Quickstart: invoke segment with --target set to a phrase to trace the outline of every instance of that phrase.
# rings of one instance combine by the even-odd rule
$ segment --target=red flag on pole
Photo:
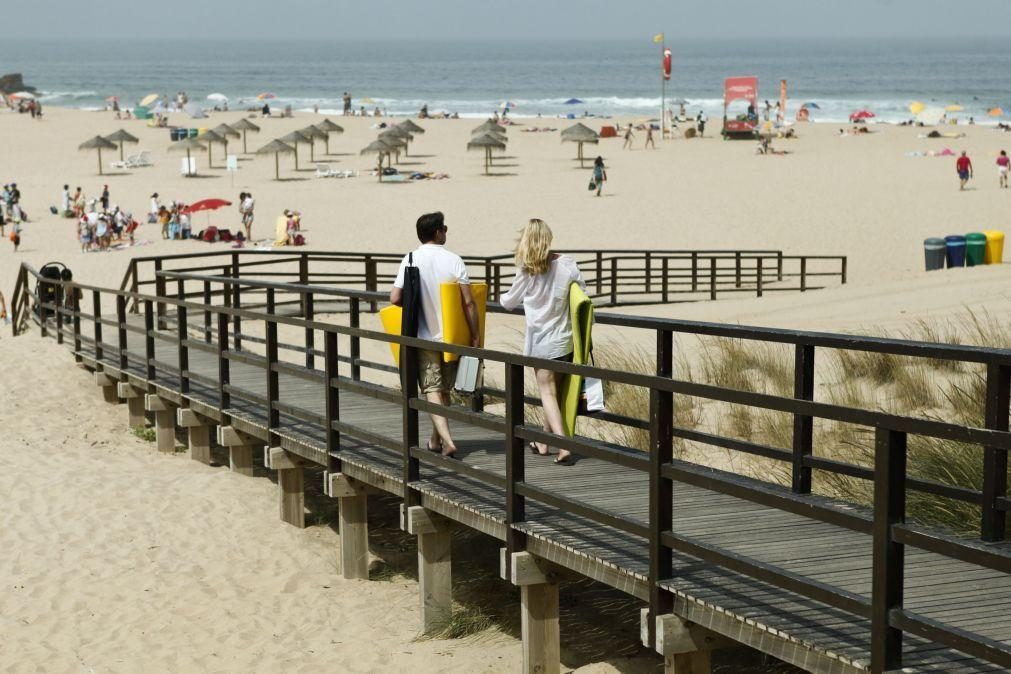
[[[672,59],[672,54],[670,49],[666,48],[663,51],[663,75],[665,80],[670,80],[671,75]]]

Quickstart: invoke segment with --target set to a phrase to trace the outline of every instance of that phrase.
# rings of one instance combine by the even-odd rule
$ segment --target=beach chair
[[[129,155],[123,160],[117,160],[110,163],[111,168],[121,169],[132,168],[136,159],[138,155],[132,154],[134,155]]]
[[[151,158],[150,151],[146,150],[141,150],[135,157],[131,168],[146,167],[152,167],[154,164]]]
[[[317,164],[315,176],[317,178],[327,178],[334,177],[340,172],[336,172],[327,164]]]

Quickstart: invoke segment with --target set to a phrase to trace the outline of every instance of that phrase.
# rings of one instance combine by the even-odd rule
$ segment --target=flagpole
[[[666,52],[665,39],[661,43],[661,75],[662,85],[661,108],[661,138],[662,140],[667,138],[667,121],[665,115],[665,108],[666,80],[667,80],[665,71],[664,58]]]

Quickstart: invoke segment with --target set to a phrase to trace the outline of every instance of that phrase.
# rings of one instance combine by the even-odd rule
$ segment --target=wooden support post
[[[230,426],[219,426],[217,436],[218,444],[229,449],[229,460],[231,472],[253,477],[253,463],[252,459],[253,445],[258,444],[256,440]]]
[[[210,449],[211,437],[210,433],[212,422],[189,409],[178,409],[176,421],[179,426],[188,429],[188,442],[190,459],[210,465],[211,461]]]
[[[418,572],[421,600],[421,620],[423,633],[430,633],[445,626],[451,617],[452,609],[451,542],[450,524],[448,520],[420,506],[406,507],[407,532],[418,536]]]
[[[655,650],[664,657],[665,674],[711,674],[711,651],[718,648],[731,647],[739,645],[729,639],[673,614],[658,615],[655,620],[650,620],[649,609],[641,609],[641,638],[644,645],[648,642],[650,628],[655,627]]]
[[[155,414],[156,439],[157,448],[160,452],[171,453],[175,451],[175,406],[164,399],[154,394],[145,394],[145,410]]]
[[[304,471],[302,462],[299,457],[279,447],[272,447],[267,450],[265,456],[267,467],[278,471],[279,501],[280,520],[299,528],[305,528]]]
[[[119,397],[125,399],[128,407],[128,420],[129,428],[133,429],[146,427],[147,422],[145,404],[144,393],[127,382],[120,382],[117,387]]]
[[[118,381],[103,372],[95,372],[95,378],[96,384],[100,387],[102,396],[104,401],[111,404],[117,404],[121,403],[118,391]]]
[[[339,499],[339,524],[342,572],[344,579],[358,579],[367,580],[369,564],[367,516],[367,499],[369,494],[375,492],[371,487],[339,473],[335,474],[326,474],[325,492],[330,496]]]
[[[521,587],[521,627],[523,658],[523,672],[527,674],[557,674],[560,670],[559,607],[558,581],[565,572],[559,567],[524,551],[502,556],[503,576],[508,570],[508,578],[512,583]]]

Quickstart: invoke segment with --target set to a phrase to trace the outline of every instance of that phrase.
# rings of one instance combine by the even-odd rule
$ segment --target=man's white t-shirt
[[[422,313],[419,328],[419,338],[437,341],[441,341],[443,337],[440,285],[444,283],[470,284],[466,266],[461,257],[447,250],[444,246],[432,243],[422,245],[413,252],[413,264],[418,267],[421,283],[421,291]],[[405,269],[408,265],[408,256],[404,256],[393,287],[403,288]]]

